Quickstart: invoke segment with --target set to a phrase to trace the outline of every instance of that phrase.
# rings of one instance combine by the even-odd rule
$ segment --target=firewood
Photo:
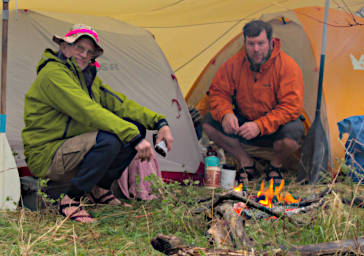
[[[229,192],[229,193],[218,195],[216,195],[216,197],[213,201],[213,203],[210,203],[204,206],[205,207],[200,207],[192,211],[193,214],[197,214],[211,208],[212,206],[215,207],[223,201],[226,200],[233,200],[240,201],[246,204],[250,207],[257,209],[266,213],[272,216],[283,219],[287,219],[288,221],[296,226],[303,225],[303,223],[294,220],[283,212],[274,211],[274,210],[267,208],[264,206],[242,195],[241,193],[237,192]]]
[[[253,249],[249,250],[235,250],[235,251],[227,249],[213,249],[206,248],[187,245],[184,241],[175,236],[171,236],[160,234],[158,234],[156,238],[152,239],[151,242],[153,248],[167,255],[178,256],[198,256],[202,255],[209,256],[251,256],[255,255],[254,251]]]
[[[354,255],[364,255],[364,237],[359,237],[358,239],[352,240],[342,240],[331,242],[301,246],[299,246],[289,249],[286,255],[290,256],[303,255],[301,256],[310,255],[341,255],[345,254]]]
[[[235,212],[233,208],[233,204],[231,202],[227,202],[220,205],[215,208],[215,210],[218,214],[222,216],[226,224],[224,229],[228,231],[228,236],[225,237],[225,240],[231,240],[235,248],[239,249],[248,248],[253,248],[253,243],[246,233],[245,228],[245,224],[244,219]],[[218,244],[216,248],[222,248]]]

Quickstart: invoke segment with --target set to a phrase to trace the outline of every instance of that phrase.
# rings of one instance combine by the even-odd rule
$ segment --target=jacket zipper
[[[100,89],[106,93],[107,93],[114,97],[122,103],[123,103],[123,101],[119,96],[107,89],[103,87],[100,87]]]

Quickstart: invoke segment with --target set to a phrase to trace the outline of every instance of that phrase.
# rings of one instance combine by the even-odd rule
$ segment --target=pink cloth
[[[144,200],[151,200],[157,198],[157,196],[151,193],[151,186],[150,182],[144,180],[144,178],[148,176],[153,174],[160,178],[161,178],[161,172],[158,161],[154,153],[150,162],[133,159],[133,160],[123,173],[121,177],[117,181],[118,184],[123,194],[128,198],[132,197]],[[141,177],[140,178],[140,183],[137,182],[137,176]]]

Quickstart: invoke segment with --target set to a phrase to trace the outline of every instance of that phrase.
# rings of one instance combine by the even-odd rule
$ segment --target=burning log
[[[175,236],[169,236],[161,234],[158,234],[157,237],[151,240],[151,243],[154,249],[159,251],[167,255],[180,256],[196,256],[200,255],[211,256],[251,256],[255,255],[254,250],[238,250],[234,251],[227,249],[211,249],[199,247],[188,245],[183,241],[179,238]]]
[[[203,207],[200,207],[191,212],[194,214],[198,214],[212,207],[216,207],[219,204],[225,200],[233,200],[240,201],[244,203],[248,206],[259,210],[277,218],[286,219],[293,224],[297,226],[304,224],[302,223],[298,223],[283,212],[279,212],[266,207],[242,195],[241,193],[237,192],[227,192],[229,193],[218,195],[216,197],[211,204],[210,203]]]

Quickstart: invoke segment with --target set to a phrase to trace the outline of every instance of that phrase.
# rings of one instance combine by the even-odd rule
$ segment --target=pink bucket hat
[[[97,32],[91,27],[86,25],[80,24],[75,24],[70,31],[63,36],[54,35],[52,39],[53,39],[53,41],[60,45],[63,41],[64,42],[71,44],[73,43],[82,36],[86,36],[90,38],[94,41],[96,48],[96,56],[95,58],[100,56],[103,54],[103,50],[99,44],[99,40]]]

